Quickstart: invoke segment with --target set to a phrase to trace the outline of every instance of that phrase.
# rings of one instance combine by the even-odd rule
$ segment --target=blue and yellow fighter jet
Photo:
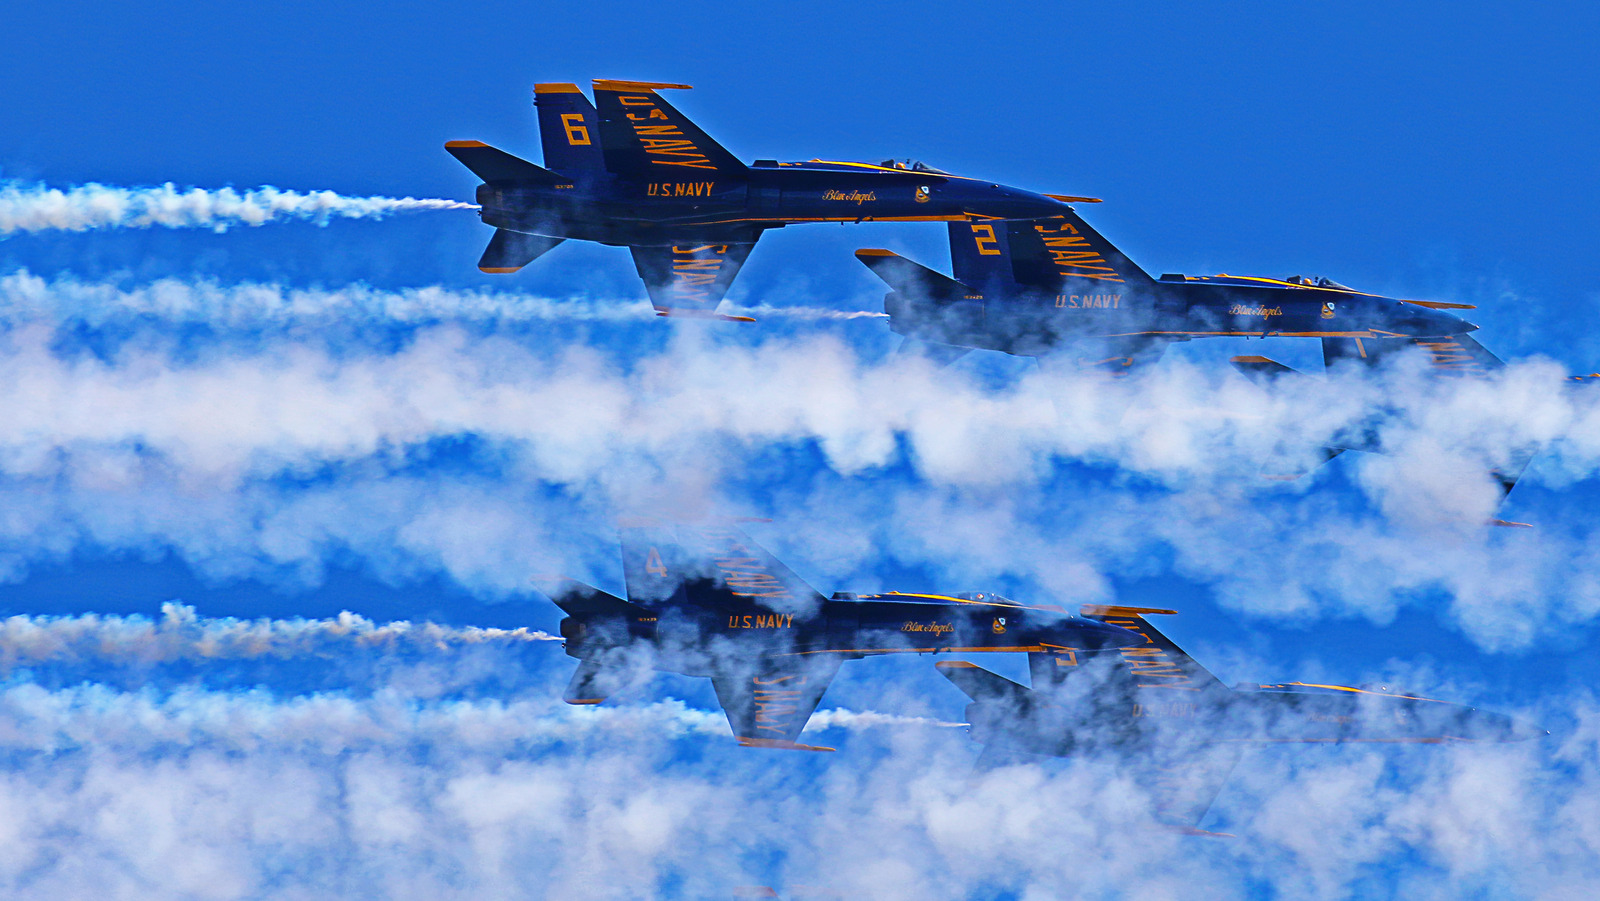
[[[1426,743],[1509,741],[1533,738],[1547,733],[1505,715],[1387,690],[1296,682],[1227,688],[1145,619],[1147,614],[1173,614],[1169,609],[1086,605],[1081,612],[1100,622],[1129,629],[1141,637],[1137,645],[1095,652],[1035,652],[1030,654],[1031,689],[965,661],[940,662],[936,668],[972,699],[965,712],[973,739],[985,744],[978,763],[981,770],[1044,757],[1105,756],[1133,768],[1152,796],[1159,821],[1186,831],[1194,831],[1248,744],[1268,742],[1330,743],[1349,742]]]
[[[884,300],[891,330],[920,342],[927,354],[947,363],[974,349],[996,350],[1015,355],[1042,356],[1070,345],[1080,366],[1119,377],[1157,360],[1170,344],[1205,336],[1367,338],[1459,335],[1477,328],[1448,310],[1472,308],[1466,305],[1390,298],[1356,291],[1326,279],[1164,275],[1152,279],[1072,210],[1032,221],[950,223],[949,232],[954,279],[883,249],[861,249],[855,256],[893,289]]]
[[[544,168],[477,141],[448,141],[446,149],[485,182],[476,191],[483,221],[497,229],[478,265],[486,273],[513,273],[568,238],[629,247],[657,314],[722,318],[713,313],[763,231],[796,223],[886,221],[956,221],[1053,216],[1067,208],[1067,200],[1094,200],[1040,194],[941,171],[918,162],[887,160],[880,163],[758,160],[747,166],[704,133],[657,92],[662,89],[687,89],[688,85],[595,80],[593,105],[573,83],[536,84],[535,93],[544,159]]]
[[[1322,342],[1325,367],[1330,372],[1343,368],[1377,371],[1403,354],[1414,354],[1425,362],[1424,377],[1460,380],[1488,380],[1506,364],[1470,335],[1460,334],[1451,336],[1408,338],[1323,337]],[[1335,434],[1330,442],[1311,454],[1277,453],[1265,466],[1262,474],[1269,478],[1291,480],[1347,451],[1387,453],[1379,429],[1373,424],[1388,416],[1388,410],[1378,410],[1365,422]],[[1310,376],[1262,355],[1245,355],[1231,358],[1234,368],[1267,388],[1283,379]],[[1515,447],[1489,471],[1499,489],[1501,502],[1509,494],[1539,449],[1534,442]],[[1491,525],[1525,527],[1529,524],[1490,519]]]
[[[547,580],[538,587],[568,614],[559,625],[567,653],[581,660],[564,696],[569,704],[599,704],[644,668],[710,678],[734,734],[744,746],[829,751],[796,742],[843,660],[888,653],[1006,652],[1063,653],[1128,646],[1142,639],[1126,629],[1069,613],[1059,607],[1023,605],[992,594],[940,595],[892,592],[874,595],[837,594],[826,599],[736,528],[727,525],[633,524],[621,529],[627,601],[570,579]]]

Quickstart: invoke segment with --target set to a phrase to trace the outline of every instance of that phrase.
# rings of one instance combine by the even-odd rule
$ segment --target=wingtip
[[[478,271],[488,274],[511,274],[519,271],[521,267],[486,267],[480,266]]]
[[[701,310],[692,310],[672,308],[657,308],[655,312],[658,317],[668,318],[697,319],[737,322],[748,322],[752,323],[757,321],[754,317],[739,315],[725,314]]]
[[[1110,605],[1104,605],[1084,604],[1080,609],[1080,616],[1119,616],[1152,614],[1163,615],[1175,615],[1179,612],[1173,609]]]
[[[834,752],[836,748],[828,747],[807,745],[785,740],[755,738],[739,737],[739,746],[744,747],[786,750],[797,750],[817,752]]]
[[[877,258],[898,256],[895,252],[886,249],[876,248],[863,248],[855,251],[855,256],[859,258],[873,257]]]
[[[1498,519],[1492,519],[1488,521],[1490,525],[1499,527],[1522,528],[1534,528],[1533,524],[1521,522]]]
[[[480,141],[472,140],[452,140],[446,142],[444,146],[448,150],[454,149],[475,148],[482,148],[491,146]]]
[[[593,84],[596,90],[624,91],[641,90],[659,90],[663,89],[676,90],[685,90],[692,89],[692,85],[677,83],[666,83],[646,82],[606,79],[594,79]]]
[[[1100,203],[1104,201],[1100,198],[1082,196],[1054,194],[1046,193],[1044,196],[1067,203]]]

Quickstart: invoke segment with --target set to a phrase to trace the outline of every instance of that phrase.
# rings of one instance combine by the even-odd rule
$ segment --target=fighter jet
[[[1461,380],[1485,380],[1506,366],[1500,359],[1470,335],[1415,338],[1376,338],[1326,337],[1322,339],[1325,366],[1330,372],[1344,367],[1375,371],[1406,352],[1416,354],[1426,363],[1422,372],[1428,377]],[[1334,435],[1329,443],[1309,453],[1295,453],[1293,449],[1279,450],[1262,470],[1265,478],[1292,480],[1347,451],[1387,453],[1377,423],[1390,414],[1389,410],[1375,410],[1366,421]],[[1233,356],[1231,363],[1240,372],[1268,388],[1287,378],[1302,378],[1310,376],[1262,355]],[[1489,472],[1505,500],[1539,449],[1534,442],[1512,449],[1511,456]],[[1527,527],[1527,523],[1490,519],[1491,525]]]
[[[826,599],[732,525],[651,524],[623,527],[621,540],[627,600],[569,579],[545,580],[539,588],[568,614],[559,625],[567,653],[581,661],[563,697],[570,704],[597,704],[630,682],[641,667],[710,678],[735,736],[744,746],[821,751],[832,750],[796,742],[843,660],[888,653],[1060,652],[1123,647],[1142,640],[1129,630],[1069,613],[1059,607],[1021,604],[990,593],[947,595],[892,592],[869,595],[839,593]]]
[[[1477,327],[1447,311],[1473,308],[1467,305],[1391,298],[1357,291],[1324,278],[1293,277],[1284,279],[1222,275],[1202,277],[1168,274],[1152,279],[1072,210],[1033,221],[950,223],[949,230],[954,279],[883,249],[858,249],[856,257],[892,288],[884,305],[892,331],[918,341],[928,354],[948,363],[974,349],[996,350],[1015,355],[1040,356],[1070,347],[1081,367],[1120,377],[1157,360],[1171,343],[1204,337],[1276,336],[1354,338],[1459,335]]]
[[[1336,743],[1345,742],[1432,743],[1523,740],[1546,733],[1508,716],[1377,687],[1364,688],[1296,682],[1267,685],[1241,684],[1230,690],[1143,618],[1149,614],[1173,614],[1171,609],[1086,605],[1081,612],[1097,621],[1139,633],[1139,645],[1095,652],[1030,652],[1031,689],[962,660],[937,663],[938,670],[972,699],[965,712],[973,739],[985,745],[977,765],[986,769],[1044,757],[1104,755],[1133,770],[1152,794],[1158,820],[1182,831],[1195,831],[1247,744],[1266,742]]]
[[[535,86],[544,168],[477,141],[450,141],[445,148],[485,182],[476,191],[483,221],[497,229],[478,265],[487,273],[513,273],[569,238],[629,247],[657,314],[722,318],[713,313],[763,231],[801,222],[952,221],[1055,216],[1067,207],[1067,200],[1094,200],[1036,193],[947,172],[913,161],[850,162],[756,160],[747,167],[658,94],[661,89],[688,89],[688,85],[595,79],[593,105],[575,84],[548,83]]]

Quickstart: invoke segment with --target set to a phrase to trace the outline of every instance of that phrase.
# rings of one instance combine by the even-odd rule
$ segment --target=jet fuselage
[[[1143,641],[1136,633],[1051,607],[1026,606],[984,595],[963,597],[890,594],[827,599],[812,613],[787,613],[741,605],[705,605],[667,600],[632,610],[572,613],[559,626],[569,655],[581,659],[617,657],[641,650],[655,669],[695,676],[712,676],[731,659],[792,655],[836,655],[846,659],[893,653],[1047,652],[1128,647]]]
[[[1145,754],[1153,747],[1168,748],[1215,742],[1285,742],[1318,743],[1353,742],[1437,743],[1453,741],[1507,741],[1533,737],[1542,733],[1506,715],[1442,701],[1350,687],[1288,684],[1245,690],[1218,689],[1202,693],[1154,689],[1130,696],[1123,692],[1068,699],[1035,690],[1014,699],[974,701],[965,713],[974,740],[985,743],[1001,742],[1029,754],[1069,757],[1087,754]]]
[[[884,302],[894,332],[928,341],[1035,356],[1083,339],[1184,340],[1206,337],[1336,337],[1355,338],[1451,336],[1472,331],[1478,327],[1449,311],[1341,288],[1300,285],[1281,280],[1228,277],[1179,278],[1140,284],[1117,282],[1077,283],[1070,291],[990,284],[959,296],[926,298],[892,291]]]
[[[1024,190],[929,169],[917,170],[862,163],[759,161],[742,173],[682,171],[650,173],[650,179],[620,176],[604,170],[557,172],[564,182],[486,182],[476,190],[484,223],[522,233],[632,246],[665,246],[693,240],[754,240],[762,230],[798,223],[890,221],[962,221],[972,218],[1030,218],[1057,215],[1065,202]]]

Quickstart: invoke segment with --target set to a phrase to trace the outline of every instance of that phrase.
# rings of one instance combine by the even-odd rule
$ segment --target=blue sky
[[[1225,681],[1399,681],[1422,692],[1539,717],[1558,734],[1541,747],[1501,753],[1273,752],[1219,800],[1219,823],[1264,843],[1265,852],[1157,841],[1161,872],[1264,897],[1432,890],[1454,878],[1492,898],[1538,894],[1481,861],[1508,861],[1513,838],[1558,828],[1600,793],[1593,774],[1596,585],[1594,400],[1565,393],[1553,373],[1599,368],[1594,159],[1600,155],[1595,9],[1431,4],[996,6],[626,4],[438,4],[111,7],[65,2],[10,11],[0,79],[0,177],[20,184],[275,188],[469,201],[477,180],[442,151],[444,140],[476,138],[538,160],[532,84],[616,77],[695,84],[673,101],[740,158],[910,158],[1020,186],[1106,198],[1081,212],[1151,272],[1326,275],[1366,291],[1475,304],[1481,339],[1520,373],[1490,396],[1408,398],[1410,460],[1342,459],[1296,486],[1260,486],[1253,471],[1268,430],[1209,414],[1248,411],[1284,428],[1305,427],[1306,409],[1252,408],[1222,361],[1252,351],[1315,370],[1318,350],[1288,340],[1199,342],[1173,352],[1144,396],[1155,415],[1126,423],[1095,412],[1077,384],[1063,398],[1021,361],[971,358],[944,374],[899,366],[881,321],[772,314],[750,327],[655,322],[624,251],[569,243],[511,278],[473,268],[489,232],[469,211],[227,229],[113,229],[0,236],[0,369],[17,389],[0,444],[0,608],[10,615],[160,615],[169,600],[209,617],[403,620],[554,631],[558,611],[525,589],[527,575],[556,564],[620,590],[610,519],[637,507],[765,516],[751,531],[820,589],[997,589],[1029,601],[1144,603],[1183,611],[1164,626]],[[829,727],[827,759],[730,750],[706,684],[664,676],[609,720],[580,721],[551,703],[570,666],[555,646],[495,639],[466,650],[406,651],[387,663],[333,641],[311,654],[216,664],[124,661],[92,650],[39,661],[13,649],[1,711],[14,721],[5,803],[78,842],[19,832],[0,878],[18,896],[114,886],[136,897],[290,897],[303,888],[409,878],[442,894],[646,892],[696,898],[718,879],[912,891],[916,867],[950,866],[955,886],[983,885],[995,860],[1012,867],[1001,890],[1029,898],[1069,877],[1060,860],[1024,857],[1041,846],[1094,855],[1125,882],[1071,876],[1085,895],[1164,894],[1175,886],[1128,861],[1114,797],[1082,789],[1105,774],[1067,770],[1034,787],[961,781],[974,748],[953,728],[964,702],[923,660],[851,663],[822,705],[929,721]],[[887,246],[940,269],[949,263],[940,225],[789,227],[762,240],[729,297],[731,304],[832,312],[880,311],[882,285],[850,257],[856,247]],[[1478,486],[1435,480],[1433,434],[1448,454],[1513,433],[1549,441],[1504,512],[1539,528],[1486,534],[1448,517]],[[1105,829],[998,826],[982,841],[948,831],[980,802],[1032,823],[1054,801],[1097,809]],[[1599,879],[1593,835],[1539,858],[1556,896]],[[252,804],[284,773],[310,786],[251,834]],[[1534,800],[1461,802],[1495,782],[1564,787]],[[474,741],[457,715],[537,727],[530,737]],[[832,829],[883,832],[885,860],[850,857]],[[1321,783],[1347,791],[1292,824],[1291,800]],[[90,825],[109,816],[162,824],[163,842]],[[1454,838],[1422,823],[1430,809],[1482,828]],[[921,856],[949,844],[988,852],[990,862]],[[67,793],[66,814],[20,786],[31,781]],[[1296,829],[1340,837],[1321,853],[1288,837]],[[211,790],[214,830],[184,829]],[[588,806],[562,786],[599,772]],[[710,876],[695,876],[694,855],[726,853]],[[317,722],[331,745],[308,744],[293,725]],[[593,878],[626,857],[631,863],[602,891]],[[736,813],[689,824],[683,811],[728,808]],[[1335,410],[1367,388],[1308,400]],[[924,803],[914,825],[883,812]],[[625,823],[673,824],[668,840]],[[286,822],[332,843],[316,852]],[[200,860],[170,880],[162,861]],[[93,785],[149,784],[125,796]]]

